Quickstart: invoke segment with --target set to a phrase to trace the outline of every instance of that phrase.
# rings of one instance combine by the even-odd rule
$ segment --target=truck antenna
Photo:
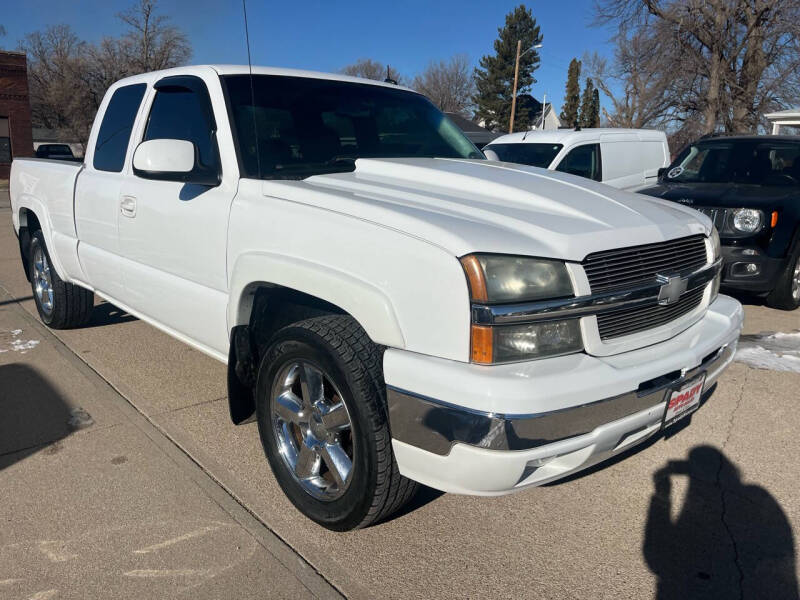
[[[250,46],[247,14],[246,5],[246,0],[242,0],[244,20],[246,41],[248,64],[250,85],[251,97],[253,127],[255,140],[255,148],[257,163],[258,177],[261,178],[260,144],[258,137],[258,131],[256,119],[256,110],[254,87]]]
[[[391,77],[390,71],[390,67],[387,63],[387,72],[386,77],[384,80],[385,83],[394,84],[394,85],[398,85],[398,84],[397,80],[396,80]]]

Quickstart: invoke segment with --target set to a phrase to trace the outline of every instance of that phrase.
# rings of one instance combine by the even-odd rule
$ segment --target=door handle
[[[123,196],[120,202],[120,211],[122,215],[127,217],[132,218],[136,216],[136,198],[132,196]]]

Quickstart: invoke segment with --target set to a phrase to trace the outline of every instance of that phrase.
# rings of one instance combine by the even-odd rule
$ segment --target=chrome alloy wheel
[[[345,492],[352,478],[354,448],[351,419],[341,394],[331,380],[320,368],[309,362],[301,360],[295,360],[288,363],[280,370],[273,386],[270,401],[271,420],[280,454],[296,482],[315,498],[328,501],[337,499]]]
[[[800,302],[800,257],[798,257],[797,261],[794,267],[791,289],[792,297],[796,302]]]
[[[37,245],[34,249],[33,256],[33,269],[34,289],[41,308],[44,313],[48,315],[52,314],[54,303],[54,294],[52,284],[50,268],[47,258],[41,246]]]

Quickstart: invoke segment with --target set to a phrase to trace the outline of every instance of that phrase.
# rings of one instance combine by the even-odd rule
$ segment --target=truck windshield
[[[743,139],[738,140],[721,138],[698,142],[687,147],[677,158],[668,169],[665,178],[666,182],[693,183],[727,183],[754,184],[772,186],[800,186],[800,141],[783,140]]]
[[[251,83],[249,75],[231,75],[223,77],[230,112],[234,126],[238,157],[245,177],[268,179],[301,179],[317,174],[352,171],[357,158],[437,157],[446,158],[484,158],[462,132],[424,97],[415,93],[381,86],[331,80],[274,75],[254,75]]]
[[[563,147],[563,144],[527,143],[498,143],[496,144],[491,144],[483,149],[494,151],[501,161],[523,164],[536,167],[547,168]]]

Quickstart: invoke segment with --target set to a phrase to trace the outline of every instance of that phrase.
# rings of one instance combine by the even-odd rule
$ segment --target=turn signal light
[[[771,228],[775,228],[778,222],[778,212],[774,210],[771,214]]]
[[[488,296],[485,278],[484,271],[478,259],[475,255],[469,255],[460,259],[468,281],[472,301],[477,302],[488,302]]]
[[[471,329],[471,356],[472,362],[480,364],[492,364],[493,360],[493,332],[491,327],[472,324]]]

